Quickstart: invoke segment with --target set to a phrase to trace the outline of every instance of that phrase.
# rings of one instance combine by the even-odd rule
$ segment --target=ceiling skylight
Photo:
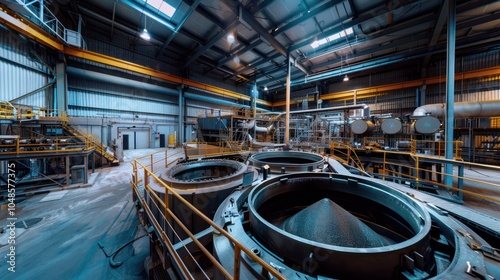
[[[175,12],[176,10],[175,8],[166,2],[162,0],[144,0],[146,3],[155,9],[156,9],[160,12],[171,18]]]
[[[320,46],[329,42],[331,42],[340,38],[345,37],[351,34],[353,34],[353,28],[351,27],[349,28],[344,30],[327,37],[319,40],[314,41],[310,46],[313,48],[316,48]]]

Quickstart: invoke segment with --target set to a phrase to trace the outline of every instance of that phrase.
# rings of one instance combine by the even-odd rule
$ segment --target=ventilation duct
[[[454,112],[455,118],[461,118],[484,117],[491,117],[500,116],[500,100],[493,100],[489,101],[458,102],[454,103]],[[445,116],[446,112],[446,103],[439,103],[435,104],[424,105],[417,108],[413,111],[413,116],[422,116],[431,115],[438,118]]]
[[[148,91],[176,96],[180,95],[178,90],[176,90],[161,86],[124,78],[112,75],[77,68],[73,67],[67,67],[67,73],[77,77],[79,77],[99,82],[108,83],[125,86],[140,88]],[[209,97],[199,94],[186,92],[185,97],[189,99],[210,103],[229,106],[250,108],[250,106],[237,103],[225,100],[218,98],[213,98]],[[264,110],[265,109],[257,108],[260,110]]]

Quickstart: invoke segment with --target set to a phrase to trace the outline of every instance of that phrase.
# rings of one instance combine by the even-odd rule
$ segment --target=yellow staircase
[[[94,147],[95,151],[107,159],[111,163],[115,165],[119,165],[119,160],[115,156],[115,151],[103,144],[99,138],[89,133],[84,129],[75,124],[71,124],[67,121],[63,121],[63,125],[65,130],[69,132],[81,140],[90,143]]]

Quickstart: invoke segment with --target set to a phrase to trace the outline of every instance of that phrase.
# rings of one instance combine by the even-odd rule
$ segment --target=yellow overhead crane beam
[[[48,34],[37,26],[31,23],[27,20],[11,11],[2,5],[0,5],[0,23],[17,32],[41,44],[56,50],[63,51],[64,49],[64,45],[56,40],[55,37]]]
[[[187,79],[161,72],[154,69],[130,62],[101,54],[66,45],[62,43],[57,39],[27,20],[4,7],[0,4],[0,23],[17,32],[47,47],[60,51],[66,55],[76,57],[114,67],[135,72],[164,80],[170,82],[212,92],[235,99],[239,99],[247,101],[252,100],[249,96],[218,87]],[[265,100],[257,99],[256,102],[261,105],[272,106],[272,103]]]

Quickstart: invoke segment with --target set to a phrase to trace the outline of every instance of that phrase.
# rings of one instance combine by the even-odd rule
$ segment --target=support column
[[[67,83],[66,66],[64,62],[58,62],[56,65],[56,88],[54,104],[54,109],[67,111]]]
[[[65,158],[65,165],[66,175],[65,173],[66,177],[66,186],[69,186],[70,184],[70,158],[71,157],[67,156]]]
[[[426,85],[422,85],[422,86],[416,89],[416,107],[420,107],[421,106],[426,105]]]
[[[454,88],[455,66],[455,48],[456,26],[456,16],[455,12],[456,0],[449,0],[448,10],[447,53],[446,84],[447,84],[446,93],[446,104],[445,135],[446,146],[445,147],[445,159],[453,159],[453,152],[454,144],[453,146],[454,114]],[[448,163],[445,166],[445,173],[444,184],[450,187],[452,186],[453,178],[449,175],[453,175],[453,165]]]
[[[85,154],[84,159],[83,157],[84,163],[84,175],[83,173],[84,177],[84,182],[82,183],[87,184],[88,182],[88,158],[89,154]]]
[[[285,137],[284,141],[285,141],[284,145],[289,145],[289,137],[290,131],[289,133],[290,127],[289,129],[290,115],[290,93],[291,73],[291,56],[289,52],[287,54],[287,65],[286,86],[286,99],[285,112],[286,110],[285,117]]]
[[[178,131],[179,131],[177,139],[177,146],[182,146],[183,142],[185,142],[185,109],[184,111],[185,105],[185,99],[184,95],[185,91],[185,87],[186,86],[182,85],[178,88],[179,92],[179,103],[178,101],[179,107],[179,127]]]
[[[255,123],[256,121],[256,102],[258,90],[257,85],[255,82],[252,88],[252,97],[251,101],[252,115],[253,115],[252,117]],[[253,132],[253,138],[251,139],[256,139],[256,130],[254,127]],[[255,125],[256,127],[256,124]]]

